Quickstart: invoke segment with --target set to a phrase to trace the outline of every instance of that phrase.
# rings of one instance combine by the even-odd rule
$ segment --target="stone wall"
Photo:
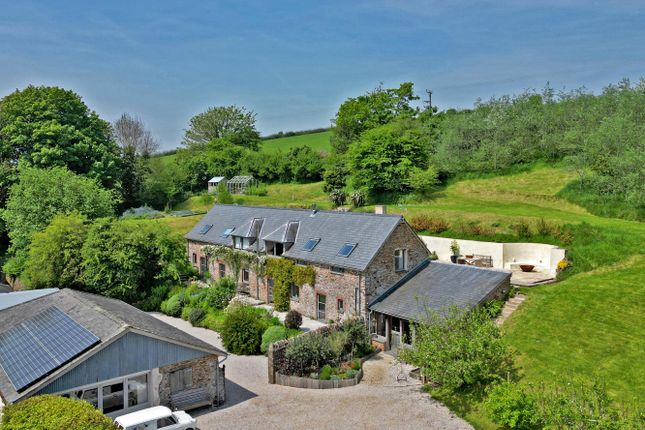
[[[377,297],[403,277],[408,271],[428,258],[428,249],[418,236],[404,220],[395,229],[390,236],[383,247],[378,252],[365,272],[365,290],[364,294],[367,299],[363,304],[364,308],[364,312],[367,312],[367,304]],[[396,249],[407,249],[408,253],[407,267],[407,271],[395,271],[395,254]]]
[[[225,400],[225,371],[224,367],[219,367],[217,355],[210,355],[199,359],[188,360],[159,368],[159,372],[161,379],[158,388],[159,404],[166,405],[170,405],[170,373],[174,371],[189,367],[192,367],[192,388],[198,388],[205,387],[209,389],[209,393],[214,404],[222,404]]]
[[[361,315],[361,311],[360,300],[356,300],[356,293],[361,291],[361,286],[363,279],[362,275],[356,272],[345,270],[344,273],[333,273],[329,266],[317,265],[312,265],[316,273],[316,279],[314,288],[307,284],[300,286],[299,292],[300,292],[298,301],[291,300],[291,308],[312,319],[317,319],[317,295],[324,295],[326,299],[326,314],[324,320],[339,321],[349,316],[356,316]],[[341,313],[338,308],[338,300],[343,300],[343,310]]]

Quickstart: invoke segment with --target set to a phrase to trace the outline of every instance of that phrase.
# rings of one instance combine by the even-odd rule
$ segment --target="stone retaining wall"
[[[323,380],[303,377],[284,375],[280,373],[276,372],[275,383],[281,385],[298,388],[315,389],[323,389],[342,388],[357,385],[361,381],[363,374],[362,367],[355,377],[347,379],[331,380]]]

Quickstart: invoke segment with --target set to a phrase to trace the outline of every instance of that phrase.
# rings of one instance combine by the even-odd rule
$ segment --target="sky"
[[[28,85],[55,85],[76,91],[104,120],[113,121],[126,111],[143,119],[164,150],[178,147],[190,118],[211,106],[238,104],[257,113],[257,127],[263,135],[281,131],[328,127],[339,105],[347,98],[365,93],[381,83],[386,87],[396,87],[400,82],[413,81],[420,96],[428,89],[433,90],[433,104],[440,109],[471,107],[476,100],[542,88],[549,82],[555,89],[573,89],[583,86],[595,92],[626,77],[634,81],[645,75],[645,1],[641,0],[476,0],[270,1],[166,1],[58,1],[0,0],[0,97]]]

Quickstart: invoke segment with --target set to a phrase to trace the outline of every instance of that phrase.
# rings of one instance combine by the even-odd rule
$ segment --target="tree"
[[[185,136],[183,142],[187,147],[204,147],[208,142],[219,139],[227,139],[232,144],[255,150],[257,150],[259,142],[259,134],[255,127],[256,115],[252,111],[248,111],[243,107],[233,106],[209,107],[206,111],[194,116],[190,120],[189,129],[185,131]]]
[[[420,168],[416,167],[411,170],[409,174],[408,183],[409,187],[420,196],[426,196],[433,191],[438,181],[437,178],[438,174],[434,167],[431,166],[424,170]]]
[[[512,356],[502,339],[498,326],[491,320],[488,312],[484,308],[461,309],[453,306],[442,312],[427,310],[426,315],[422,322],[414,325],[415,336],[411,348],[400,350],[400,356],[404,361],[421,368],[421,373],[430,378],[432,382],[451,390],[485,384],[498,380],[512,370]]]
[[[308,182],[319,181],[322,177],[322,157],[308,146],[293,147],[287,154],[287,158],[293,181],[300,182]]]
[[[189,265],[185,255],[185,248],[182,238],[174,233],[164,224],[147,220],[113,220],[105,218],[94,222],[89,229],[86,240],[81,251],[83,261],[82,266],[82,275],[83,289],[89,292],[119,299],[132,303],[144,299],[155,286],[171,282],[179,282],[181,275],[187,273]]]
[[[428,166],[428,146],[427,135],[415,124],[409,121],[402,121],[381,126],[364,133],[359,141],[353,145],[347,155],[350,169],[353,173],[353,184],[355,188],[365,187],[372,196],[384,192],[406,192],[409,188],[409,175],[416,168],[425,170]]]
[[[218,185],[216,190],[217,202],[221,204],[230,204],[234,203],[234,201],[233,197],[230,192],[229,192],[226,184],[222,182],[221,181]]]
[[[340,107],[333,121],[334,125],[334,132],[332,140],[332,145],[338,154],[346,153],[351,143],[357,140],[363,132],[391,122],[397,119],[412,118],[418,113],[418,109],[411,107],[411,101],[419,99],[414,93],[412,82],[404,82],[397,88],[385,89],[380,85],[372,91],[360,96],[346,100]]]
[[[110,124],[102,119],[85,105],[76,93],[56,87],[42,87],[29,86],[22,90],[18,90],[0,100],[0,162],[8,162],[13,165],[22,160],[40,168],[67,167],[70,171],[97,179],[102,185],[110,187],[116,183],[118,174],[118,148],[111,138]]]
[[[148,157],[154,153],[158,148],[158,144],[153,137],[150,131],[146,129],[144,122],[138,117],[132,116],[127,113],[123,113],[114,123],[112,127],[114,140],[121,146],[123,152],[134,152],[137,156]]]
[[[139,200],[143,203],[157,209],[168,209],[183,200],[185,195],[185,180],[186,176],[185,171],[182,167],[174,163],[164,163],[159,157],[152,157],[147,163],[147,171],[143,182]]]
[[[88,402],[54,395],[42,395],[32,397],[4,408],[0,427],[5,430],[117,430],[117,427],[111,419],[103,414]]]
[[[112,215],[115,202],[114,193],[101,187],[96,180],[79,176],[62,167],[43,169],[25,166],[21,166],[19,170],[19,181],[11,187],[10,195],[6,209],[2,211],[1,215],[6,225],[11,243],[10,254],[17,258],[12,264],[5,264],[5,270],[11,275],[16,276],[20,274],[32,234],[45,229],[55,215],[76,212],[85,216],[90,219]]]
[[[87,235],[87,229],[86,218],[79,214],[66,215],[60,214],[54,217],[52,221],[43,231],[34,233],[21,279],[30,288],[81,288],[81,266],[82,262],[81,251]]]

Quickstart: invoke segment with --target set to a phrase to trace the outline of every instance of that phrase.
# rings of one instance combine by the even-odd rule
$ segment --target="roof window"
[[[203,235],[207,233],[213,226],[212,224],[204,224],[199,231],[199,234]]]
[[[357,245],[356,243],[345,243],[339,250],[337,255],[343,257],[349,257],[349,256],[353,251]]]
[[[303,247],[303,250],[306,251],[311,252],[320,241],[320,238],[310,238],[305,244]]]

